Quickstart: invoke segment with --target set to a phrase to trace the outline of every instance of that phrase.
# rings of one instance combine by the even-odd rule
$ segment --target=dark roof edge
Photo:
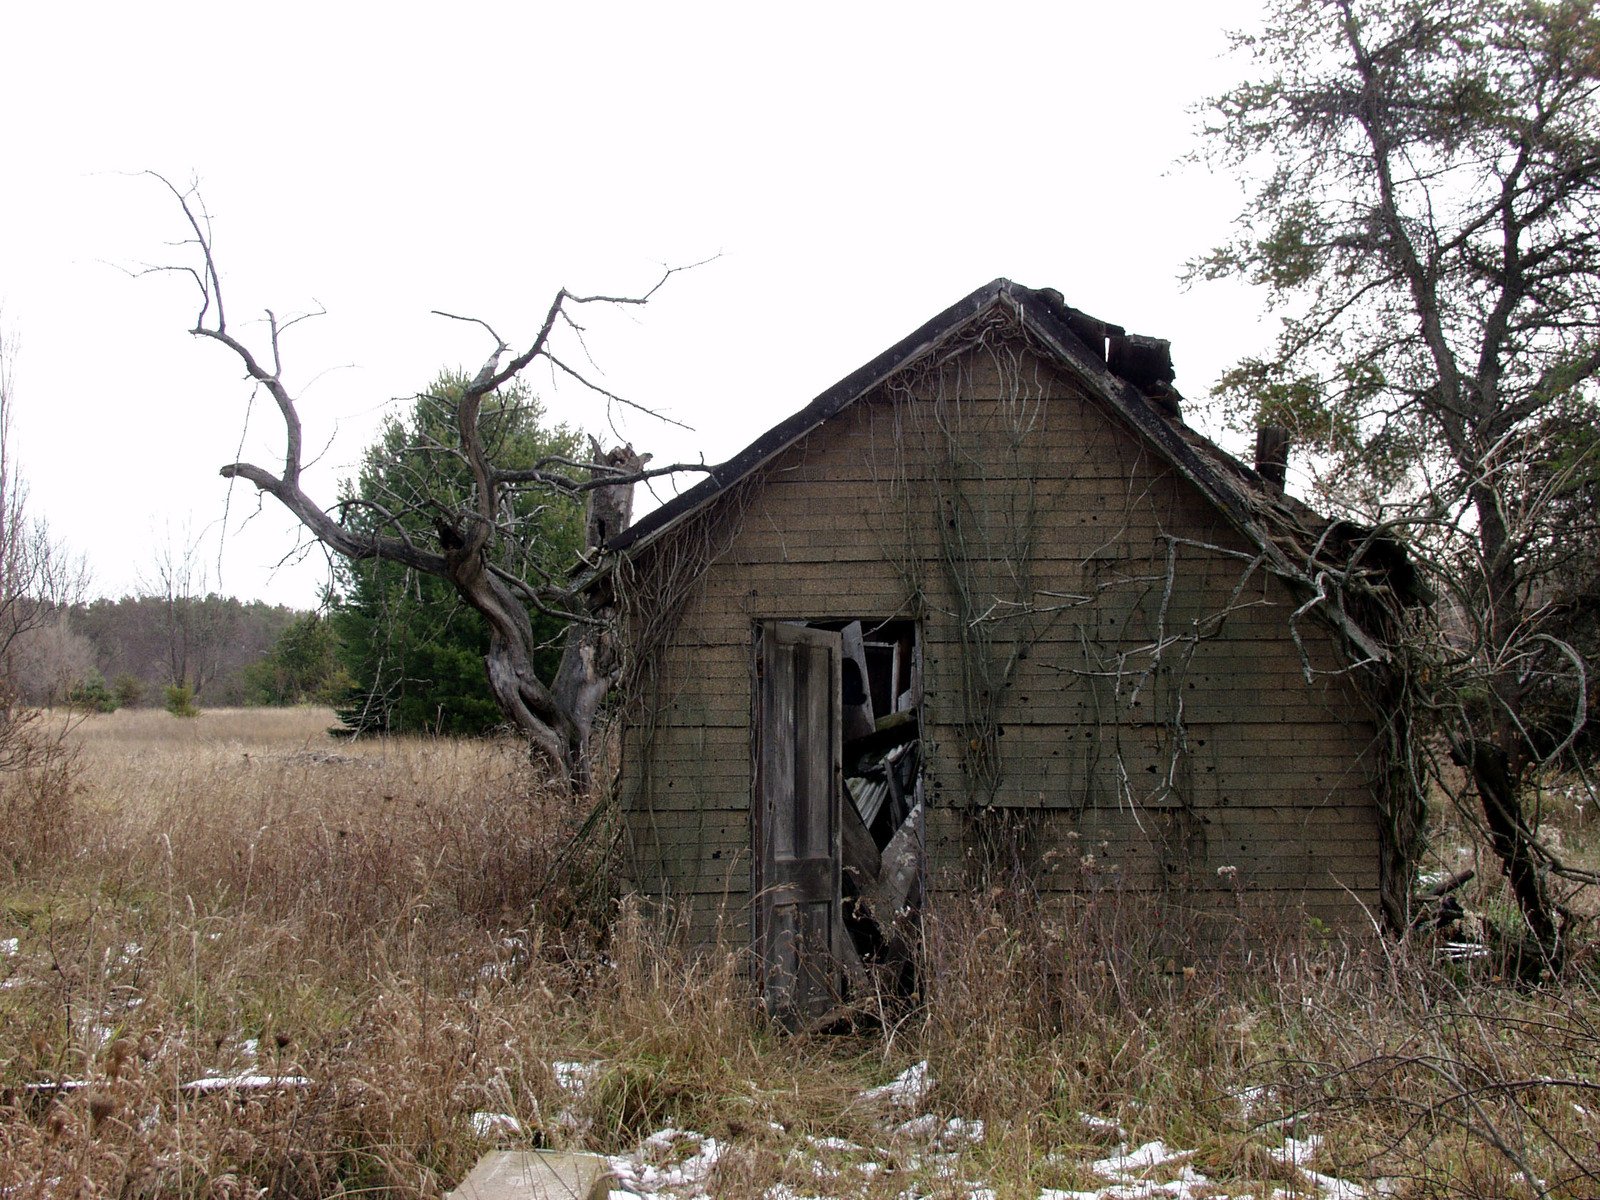
[[[607,549],[624,552],[642,548],[907,365],[1000,303],[1010,307],[1023,325],[1108,402],[1138,435],[1206,496],[1248,541],[1258,548],[1267,567],[1289,580],[1307,581],[1244,492],[1256,493],[1269,502],[1257,476],[1174,417],[1164,416],[1138,387],[1112,370],[1107,360],[1110,342],[1123,337],[1126,331],[1068,306],[1058,291],[1025,287],[999,277],[955,303],[762,435],[703,479],[608,542]],[[1370,657],[1383,661],[1389,655],[1336,605],[1327,616]],[[1198,451],[1189,439],[1200,441],[1243,478],[1224,478],[1228,468]]]
[[[919,357],[1001,302],[1007,302],[1025,325],[1049,345],[1054,353],[1089,378],[1127,421],[1241,526],[1252,520],[1236,494],[1222,482],[1169,423],[1157,413],[1134,386],[1111,371],[1106,362],[1106,338],[1124,334],[1123,329],[1068,306],[1058,291],[1025,287],[1002,277],[989,282],[943,311],[760,436],[733,457],[711,469],[705,478],[653,511],[608,542],[608,550],[627,551],[642,547]],[[1257,542],[1265,540],[1263,529],[1247,530]]]
[[[1159,414],[1138,388],[1112,371],[1102,355],[1097,355],[1083,343],[1078,312],[1063,304],[1058,293],[1046,290],[1015,289],[1022,318],[1029,330],[1048,345],[1061,360],[1072,365],[1118,412],[1122,418],[1228,515],[1248,535],[1258,542],[1265,540],[1265,530],[1248,528],[1254,520],[1236,491],[1219,478],[1215,470],[1180,433],[1173,421]]]
[[[770,459],[994,305],[1002,295],[1019,287],[1007,279],[997,278],[946,309],[887,350],[834,384],[797,412],[765,432],[731,458],[711,469],[705,478],[640,519],[606,544],[608,550],[623,551],[636,548],[659,534]]]
[[[999,277],[954,304],[766,432],[695,485],[652,512],[608,543],[609,550],[626,551],[643,547],[913,361],[999,304],[1010,307],[1023,326],[1106,400],[1137,434],[1212,502],[1237,530],[1260,551],[1268,567],[1288,579],[1304,578],[1245,493],[1259,491],[1263,502],[1269,501],[1257,475],[1172,416],[1163,415],[1138,386],[1115,372],[1107,362],[1109,346],[1126,331],[1068,306],[1059,292],[1023,286]],[[1369,655],[1382,659],[1386,654],[1340,612],[1330,616]],[[1196,449],[1190,438],[1200,441],[1222,461],[1214,461]],[[1224,461],[1243,478],[1225,478]]]

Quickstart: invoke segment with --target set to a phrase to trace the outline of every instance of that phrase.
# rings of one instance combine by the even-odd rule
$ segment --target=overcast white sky
[[[0,53],[7,181],[0,193],[0,323],[19,345],[15,382],[20,451],[37,510],[92,564],[97,592],[117,596],[149,574],[159,545],[210,530],[211,586],[242,596],[310,606],[329,576],[320,555],[274,570],[297,539],[292,520],[269,508],[216,475],[238,452],[272,461],[278,429],[259,403],[244,434],[250,390],[223,350],[191,339],[192,291],[179,276],[130,278],[122,268],[180,259],[181,213],[144,169],[202,183],[233,325],[251,337],[260,311],[328,310],[288,338],[285,363],[320,459],[310,489],[331,501],[382,417],[446,365],[478,365],[487,349],[482,331],[429,316],[436,308],[485,318],[512,342],[531,337],[554,290],[642,291],[665,265],[720,258],[672,282],[646,310],[596,319],[593,351],[610,387],[686,421],[693,433],[627,416],[620,431],[659,458],[721,460],[943,308],[997,275],[1060,290],[1071,304],[1138,332],[1172,338],[1180,391],[1198,401],[1222,368],[1268,338],[1258,300],[1236,287],[1179,288],[1181,264],[1224,237],[1240,196],[1236,183],[1175,162],[1196,143],[1191,104],[1242,76],[1248,65],[1227,57],[1224,29],[1252,22],[1254,3],[666,4],[229,4],[9,5]],[[555,415],[609,437],[602,406],[536,377]]]

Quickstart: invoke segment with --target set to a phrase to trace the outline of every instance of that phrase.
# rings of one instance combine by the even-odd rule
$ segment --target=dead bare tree
[[[62,620],[68,607],[80,600],[87,583],[87,569],[82,559],[71,554],[51,533],[46,523],[29,512],[29,491],[19,469],[14,440],[13,345],[0,334],[0,772],[23,771],[58,763],[66,755],[58,735],[40,732],[36,711],[23,704],[21,672],[30,660],[24,652],[29,642]]]
[[[657,414],[601,386],[557,352],[553,338],[563,330],[582,346],[583,330],[573,313],[584,306],[643,306],[679,268],[668,269],[651,289],[638,296],[577,294],[558,289],[532,338],[518,351],[483,320],[446,313],[436,315],[481,326],[493,345],[482,365],[449,400],[448,443],[433,448],[464,468],[471,482],[460,504],[426,500],[429,538],[416,536],[411,513],[390,511],[373,501],[348,499],[329,507],[313,499],[303,488],[304,436],[297,401],[283,379],[282,339],[303,316],[283,320],[267,311],[267,342],[261,353],[244,342],[228,324],[207,213],[196,186],[181,189],[153,171],[181,207],[189,232],[183,243],[199,261],[150,269],[190,275],[201,300],[191,333],[225,347],[238,359],[250,380],[270,397],[283,424],[283,463],[274,469],[238,461],[221,468],[224,478],[246,481],[284,505],[317,541],[348,560],[386,560],[447,581],[466,604],[482,615],[490,632],[485,672],[502,713],[540,755],[576,788],[586,784],[590,774],[589,748],[596,718],[621,666],[611,627],[615,604],[605,580],[604,541],[628,524],[634,483],[670,473],[708,469],[699,463],[645,469],[649,457],[623,445],[604,453],[596,442],[591,463],[550,457],[533,463],[499,463],[482,421],[500,389],[538,361],[607,402]],[[496,552],[529,532],[513,515],[512,496],[530,489],[587,501],[587,552],[569,573],[556,574],[538,566],[538,555]],[[548,682],[536,672],[533,612],[553,614],[569,621],[559,668]],[[522,573],[506,569],[508,559],[530,565]]]
[[[0,679],[10,681],[12,648],[31,631],[50,624],[60,610],[80,599],[88,577],[84,561],[70,554],[52,535],[46,523],[29,512],[29,491],[18,467],[14,438],[13,345],[0,334]]]
[[[223,668],[225,646],[237,637],[240,612],[210,590],[209,576],[202,554],[205,532],[193,537],[186,527],[179,545],[173,545],[170,529],[165,544],[157,549],[149,576],[139,575],[140,592],[158,603],[161,616],[161,634],[165,643],[168,684],[176,688],[186,688],[197,699]]]

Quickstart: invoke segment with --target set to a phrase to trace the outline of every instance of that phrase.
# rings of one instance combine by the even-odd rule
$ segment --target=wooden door
[[[840,864],[841,732],[841,639],[839,633],[768,621],[760,629],[758,653],[758,733],[755,760],[755,942],[768,1011],[791,1024],[802,1024],[833,1006],[842,993],[840,958],[846,934],[842,924]]]

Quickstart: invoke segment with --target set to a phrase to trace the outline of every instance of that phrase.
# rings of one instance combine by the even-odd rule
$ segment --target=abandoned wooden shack
[[[695,938],[751,939],[770,1002],[778,1009],[813,1011],[837,993],[858,959],[903,936],[906,915],[962,889],[999,883],[1060,900],[1115,889],[1193,912],[1236,912],[1242,903],[1342,922],[1366,910],[1402,920],[1419,812],[1408,779],[1403,667],[1390,647],[1416,584],[1404,555],[1391,541],[1324,517],[1283,493],[1283,442],[1267,432],[1252,470],[1183,424],[1168,347],[1070,309],[1059,294],[1000,279],[972,293],[776,426],[698,484],[611,540],[630,660],[621,783],[630,865],[638,887],[688,909]]]

